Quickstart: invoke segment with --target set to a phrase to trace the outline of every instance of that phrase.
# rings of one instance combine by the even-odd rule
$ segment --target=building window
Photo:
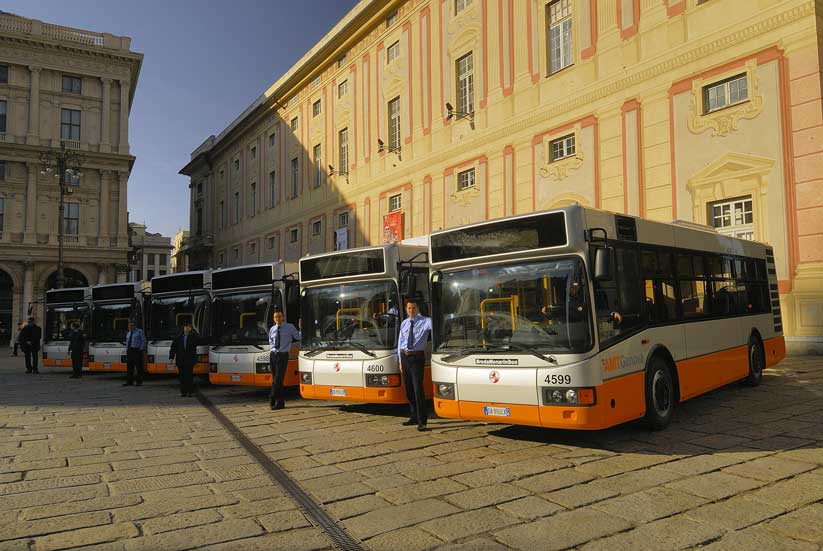
[[[316,237],[320,235],[322,230],[322,222],[319,220],[317,220],[312,222],[312,236]]]
[[[294,133],[295,132],[298,130],[298,117],[295,117],[291,120],[290,125],[291,129]]]
[[[65,203],[64,208],[64,222],[63,229],[65,235],[77,236],[79,232],[79,203]]]
[[[198,207],[196,210],[196,235],[202,235],[203,217],[202,207]]]
[[[389,212],[401,211],[402,206],[402,194],[397,194],[389,197]]]
[[[6,133],[7,109],[7,102],[4,100],[0,102],[0,133]]]
[[[313,147],[313,155],[315,171],[315,176],[314,187],[320,187],[322,184],[323,171],[322,168],[322,157],[321,146],[322,145],[318,144]]]
[[[344,173],[348,173],[348,132],[347,127],[339,131],[338,141],[339,149],[339,170]]]
[[[5,204],[5,200],[4,198],[0,198],[0,237],[2,237],[2,235],[4,227],[4,220]]]
[[[221,251],[218,255],[218,265],[222,266],[224,262],[224,253],[222,252]]]
[[[474,113],[474,107],[473,70],[473,56],[471,52],[456,60],[457,76],[457,111],[461,113]]]
[[[233,247],[234,259],[236,262],[239,261],[240,257],[240,247],[235,247],[234,249]]]
[[[270,204],[273,208],[277,204],[279,196],[279,190],[277,185],[276,174],[275,170],[269,173],[270,199]]]
[[[295,198],[298,196],[299,188],[299,162],[298,158],[293,158],[291,161],[291,182],[290,197]]]
[[[276,142],[276,133],[271,133],[269,136],[268,142],[270,147],[274,147]]]
[[[239,159],[234,159],[234,168],[235,172],[239,172],[240,168],[240,163]]]
[[[79,110],[67,109],[62,109],[61,114],[61,140],[71,140],[80,141],[80,131],[81,113]]]
[[[249,245],[249,250],[252,255],[256,254],[256,242],[250,242]]]
[[[267,238],[267,248],[269,249],[273,249],[274,247],[274,243],[275,239],[274,236],[270,236],[268,237]]]
[[[388,28],[392,26],[397,22],[398,18],[398,13],[396,10],[387,16],[386,21],[386,27]]]
[[[388,145],[390,150],[397,150],[400,146],[400,98],[396,97],[388,103],[389,135]]]
[[[321,100],[318,100],[313,103],[312,107],[312,111],[313,117],[318,117],[321,113]]]
[[[475,169],[473,168],[458,173],[457,177],[458,183],[458,192],[466,189],[475,187],[476,182]]]
[[[472,0],[455,0],[455,15],[458,15],[464,10],[472,4]]]
[[[289,240],[290,238],[290,243],[297,243],[298,241],[298,230],[299,229],[295,228],[290,230],[290,234]]]
[[[252,147],[250,150],[251,159],[253,160],[256,159],[256,147]]]
[[[165,266],[167,263],[167,258],[165,253],[159,253],[158,256],[158,264],[161,266]]]
[[[5,180],[6,178],[6,161],[2,160],[0,160],[0,180]]]
[[[204,182],[200,181],[197,183],[196,190],[198,195],[202,195],[203,189],[203,183]]]
[[[745,74],[741,74],[721,82],[704,87],[704,112],[708,113],[748,100],[747,78]]]
[[[79,77],[63,75],[62,78],[62,92],[66,93],[81,94],[82,79]]]
[[[391,45],[387,49],[387,64],[389,64],[400,56],[400,45],[398,40]]]
[[[8,82],[8,66],[6,65],[0,65],[0,84],[7,84]]]
[[[240,208],[240,201],[239,192],[235,192],[234,195],[234,224],[239,224]]]
[[[550,163],[574,155],[576,150],[575,135],[570,135],[559,138],[550,142]]]
[[[720,233],[734,237],[743,239],[754,240],[755,236],[753,217],[752,197],[748,196],[743,198],[712,203],[710,206],[710,217],[712,226]]]
[[[225,206],[224,201],[221,200],[219,203],[219,227],[222,229],[225,225]]]
[[[321,79],[322,75],[318,75],[312,80],[311,85],[311,87],[314,88],[318,87],[321,83]]]
[[[348,227],[349,223],[349,212],[343,212],[339,214],[338,221],[338,227],[341,228]]]
[[[146,256],[146,264],[149,265],[154,265],[155,261],[155,254],[153,253],[147,253]]]
[[[556,0],[548,5],[548,27],[549,73],[552,74],[572,64],[572,7],[571,0]]]
[[[254,216],[256,212],[256,190],[257,192],[256,183],[252,182],[250,187],[251,195],[251,215]]]
[[[343,53],[337,60],[337,66],[338,68],[342,68],[345,63],[347,59],[347,54]]]
[[[347,94],[347,80],[344,80],[338,84],[338,99],[342,98],[343,97]]]
[[[222,183],[225,179],[225,171],[221,169],[219,172],[219,178]]]

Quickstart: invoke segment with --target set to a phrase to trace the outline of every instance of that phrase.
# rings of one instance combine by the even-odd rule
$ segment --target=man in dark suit
[[[199,338],[192,330],[192,323],[190,319],[186,319],[182,333],[173,340],[170,350],[170,359],[174,359],[178,369],[181,397],[192,397],[194,388],[193,381],[193,371],[197,358],[197,346]]]
[[[85,338],[80,329],[79,324],[75,323],[72,324],[72,330],[70,336],[69,350],[72,362],[73,374],[69,377],[76,379],[81,377],[82,371],[83,355],[85,351]]]
[[[38,368],[38,354],[41,347],[42,334],[42,330],[36,323],[34,317],[29,317],[28,322],[21,332],[20,337],[21,347],[25,355],[26,373],[39,373]]]
[[[133,320],[129,320],[128,325],[128,332],[126,338],[127,366],[127,379],[123,386],[132,386],[135,382],[136,376],[136,386],[141,386],[143,378],[144,372],[143,360],[146,347],[146,341],[145,334],[141,328],[137,327]]]

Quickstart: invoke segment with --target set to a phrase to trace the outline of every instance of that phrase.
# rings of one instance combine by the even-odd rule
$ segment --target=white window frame
[[[348,84],[347,79],[342,81],[338,84],[337,96],[339,100],[340,99],[347,95],[347,90]]]
[[[749,101],[747,74],[743,73],[721,81],[705,86],[703,90],[704,114],[710,113],[745,102]]]
[[[299,240],[299,235],[298,228],[292,228],[289,233],[290,244],[291,243],[297,243]]]
[[[291,119],[290,123],[290,127],[293,132],[297,131],[299,127],[299,117],[296,116]]]
[[[736,198],[712,202],[708,205],[709,211],[708,215],[710,224],[718,233],[742,239],[755,240],[755,226],[753,200],[751,196],[745,196]],[[747,214],[749,219],[747,223]]]
[[[546,6],[547,22],[547,42],[548,74],[554,74],[574,64],[573,23],[573,15],[572,0],[554,0]]]
[[[299,158],[295,156],[291,161],[290,165],[291,175],[291,181],[290,198],[295,198],[299,195],[300,181],[300,175]]]
[[[348,128],[343,128],[338,133],[338,161],[339,165],[338,170],[345,173],[348,173]]]
[[[397,96],[388,102],[388,148],[391,150],[397,150],[400,146],[401,120],[401,115],[400,96]]]
[[[79,235],[80,219],[80,203],[72,202],[64,202],[63,223],[63,235],[75,237]],[[71,216],[73,209],[76,215],[75,218]],[[71,224],[73,221],[74,225]]]
[[[454,0],[455,12],[455,16],[459,15],[463,11],[472,4],[472,0]]]
[[[318,116],[322,113],[322,107],[321,100],[319,99],[312,104],[312,114],[313,118],[317,117]]]
[[[338,228],[345,228],[349,226],[349,211],[345,211],[338,214]]]
[[[457,174],[457,190],[460,191],[476,187],[476,172],[475,168],[472,168],[462,171]]]
[[[474,90],[473,67],[473,52],[469,52],[455,61],[457,87],[456,85],[457,99],[456,97],[457,111],[460,113],[474,113]]]
[[[79,95],[82,95],[82,77],[71,75],[62,75],[61,84],[61,92]],[[66,81],[68,80],[70,84],[67,90]],[[77,84],[75,89],[75,83]]]
[[[66,108],[61,108],[61,140],[80,141],[81,137],[81,131],[82,117],[81,110]],[[69,121],[66,123],[66,115],[68,115]]]
[[[322,220],[317,219],[319,220],[316,220],[312,221],[312,237],[316,237],[321,235],[322,233]]]
[[[387,64],[391,64],[392,62],[400,57],[400,41],[396,41],[388,46],[386,50],[386,54]]]
[[[550,141],[549,145],[550,151],[550,162],[554,162],[571,157],[575,156],[576,152],[576,134],[570,134]]]
[[[402,194],[396,194],[389,197],[388,205],[388,209],[390,213],[395,212],[402,210]]]
[[[321,187],[323,183],[322,156],[322,144],[316,144],[313,148],[312,152],[315,171],[314,185],[315,189]]]

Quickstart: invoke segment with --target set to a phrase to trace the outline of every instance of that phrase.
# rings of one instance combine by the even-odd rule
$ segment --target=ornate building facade
[[[48,149],[64,147],[79,151],[85,159],[81,175],[72,181],[72,195],[67,195],[64,214],[66,285],[92,285],[126,278],[128,257],[127,206],[127,182],[135,158],[130,153],[128,137],[129,115],[143,56],[130,50],[130,38],[74,29],[0,12],[0,239],[0,319],[9,327],[25,317],[29,308],[41,319],[44,292],[56,283],[60,187],[53,174],[41,174],[40,154]]]
[[[186,246],[192,269],[242,264],[380,242],[387,236],[407,237],[481,220],[551,208],[573,202],[665,221],[681,219],[714,226],[719,232],[769,242],[775,249],[786,333],[793,348],[823,346],[823,103],[821,99],[821,2],[805,0],[361,0],[331,31],[220,134],[207,138],[180,172],[191,177],[191,237]]]

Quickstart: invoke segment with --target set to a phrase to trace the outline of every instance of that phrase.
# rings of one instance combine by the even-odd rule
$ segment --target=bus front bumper
[[[308,399],[334,400],[339,401],[369,403],[402,404],[408,403],[403,386],[391,387],[370,387],[300,384],[301,397]]]

